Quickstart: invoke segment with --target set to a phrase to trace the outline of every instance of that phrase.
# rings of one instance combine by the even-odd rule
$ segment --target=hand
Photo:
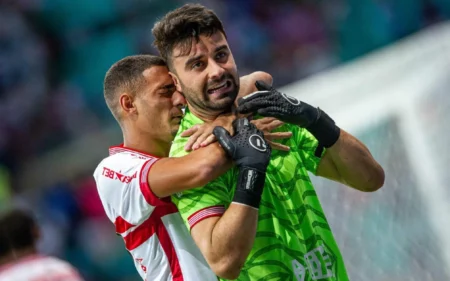
[[[325,112],[321,110],[278,91],[261,81],[257,81],[255,84],[259,91],[242,98],[238,102],[238,112],[243,114],[256,112],[263,116],[274,117],[284,122],[297,125],[306,129],[319,141],[320,145],[327,148],[332,146],[339,139],[340,133],[340,128],[336,126],[334,120],[328,116]]]
[[[229,132],[222,127],[218,127],[214,128],[213,133],[216,137],[222,147],[235,162],[238,167],[242,167],[243,166],[255,169],[261,172],[265,172],[270,159],[271,152],[271,148],[263,137],[263,133],[257,129],[254,125],[249,122],[247,118],[241,118],[233,121],[233,127],[235,131],[235,135],[232,137]]]
[[[208,146],[210,144],[216,141],[216,138],[213,133],[213,129],[217,126],[223,127],[227,130],[232,134],[234,133],[232,123],[235,119],[234,114],[226,114],[218,117],[215,121],[211,123],[207,123],[199,125],[195,125],[181,133],[181,137],[189,137],[189,138],[184,148],[185,151],[196,150],[202,147]]]
[[[292,137],[292,132],[271,132],[280,127],[285,124],[285,123],[275,118],[271,117],[265,117],[263,118],[250,121],[252,122],[258,129],[264,133],[264,137],[268,143],[273,149],[283,151],[289,151],[290,147],[273,141],[278,140],[286,139]]]
[[[257,129],[254,125],[249,122],[247,118],[241,118],[233,121],[233,126],[236,133],[233,137],[222,127],[216,127],[213,132],[222,147],[235,162],[239,170],[238,178],[233,200],[233,202],[250,206],[254,208],[259,208],[260,203],[265,181],[266,170],[270,160],[271,152],[271,148],[263,137],[263,133]]]
[[[238,100],[238,112],[244,114],[257,112],[259,114],[263,116],[274,117],[284,122],[297,125],[301,127],[308,127],[316,121],[319,115],[318,109],[306,103],[304,103],[296,99],[278,91],[261,81],[257,81],[255,84],[259,91]]]

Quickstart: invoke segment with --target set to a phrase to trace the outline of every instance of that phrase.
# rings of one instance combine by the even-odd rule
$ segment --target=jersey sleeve
[[[197,223],[207,218],[217,216],[221,216],[229,205],[233,197],[235,180],[233,180],[233,176],[235,173],[233,168],[220,177],[204,186],[180,192],[172,196],[172,201],[177,206],[184,221],[189,230],[193,228]],[[189,153],[183,149],[188,139],[177,136],[174,141],[171,150],[170,157],[181,157]]]
[[[318,150],[318,146],[319,144],[317,140],[310,132],[303,128],[296,126],[292,126],[291,128],[297,151],[303,163],[308,171],[316,175],[317,169],[320,162],[325,152],[325,148],[322,149],[322,151]],[[315,154],[319,152],[319,155]]]
[[[115,223],[117,232],[122,234],[122,230],[141,223],[150,215],[155,207],[165,203],[159,198],[153,194],[148,183],[148,174],[152,166],[158,159],[154,158],[148,159],[141,159],[137,157],[132,159],[119,156],[112,156],[102,161],[94,172],[94,176],[101,201],[107,214],[111,221]]]

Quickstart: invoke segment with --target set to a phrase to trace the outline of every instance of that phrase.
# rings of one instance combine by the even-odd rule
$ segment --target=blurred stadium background
[[[336,0],[330,1],[206,0],[200,2],[215,10],[224,22],[231,46],[241,75],[259,69],[273,74],[275,86],[325,110],[343,127],[363,140],[386,170],[386,182],[383,189],[373,194],[363,194],[320,179],[314,179],[324,207],[344,256],[352,280],[403,281],[450,280],[450,192],[448,167],[450,163],[450,130],[445,126],[450,119],[450,23],[450,0]],[[78,268],[87,280],[131,281],[139,279],[120,238],[115,235],[113,225],[106,219],[91,175],[99,160],[106,156],[108,146],[121,142],[121,134],[103,102],[102,83],[105,72],[112,63],[125,56],[140,53],[153,53],[151,30],[155,19],[186,1],[168,0],[78,0],[1,0],[0,9],[0,209],[15,204],[34,210],[44,231],[39,251],[66,259]]]

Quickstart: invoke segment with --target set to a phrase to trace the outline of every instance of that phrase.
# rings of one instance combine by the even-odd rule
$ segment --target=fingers
[[[216,137],[213,135],[211,135],[207,137],[206,140],[203,141],[200,145],[201,147],[205,147],[212,143],[216,141]]]
[[[255,83],[256,88],[260,91],[269,91],[273,88],[272,87],[263,81],[261,80],[257,80]]]
[[[193,149],[193,147],[197,140],[202,134],[202,132],[201,131],[197,131],[192,135],[190,136],[184,147],[185,151],[189,151]]]
[[[231,140],[231,136],[230,136],[229,132],[222,127],[218,126],[214,128],[213,133],[213,134],[217,139],[219,143],[225,151],[230,157],[233,157],[235,149],[234,145]]]
[[[270,132],[280,127],[285,124],[285,123],[275,118],[271,117],[265,117],[261,119],[252,120],[251,123],[255,125],[259,130],[266,132]]]
[[[273,106],[273,101],[271,101],[270,97],[262,97],[260,98],[256,98],[249,101],[245,100],[240,103],[237,109],[238,112],[243,114],[256,112],[259,109],[266,107]]]
[[[276,132],[272,133],[268,132],[269,133],[264,133],[264,137],[268,140],[278,140],[287,139],[292,137],[292,132]]]
[[[188,137],[195,133],[198,130],[199,126],[197,125],[195,125],[190,128],[182,132],[180,136],[183,137]]]
[[[267,97],[265,96],[272,94],[268,91],[257,91],[243,97],[238,100],[238,106],[239,106],[243,103],[245,103],[258,98],[262,98]]]
[[[194,150],[196,150],[201,147],[201,143],[203,143],[210,134],[208,133],[204,133],[200,135],[199,135],[197,139],[193,145],[192,148]]]
[[[267,132],[269,133],[264,133],[264,136],[267,141],[271,146],[273,149],[283,151],[290,151],[290,147],[273,141],[276,140],[280,140],[287,139],[292,137],[292,132],[277,132],[273,133]]]
[[[212,127],[207,125],[195,125],[181,134],[182,137],[189,137],[188,141],[186,143],[184,148],[186,152],[187,151],[196,150],[200,148],[208,145],[216,140],[215,136],[212,133]]]
[[[257,109],[257,113],[262,116],[273,117],[278,118],[276,119],[281,119],[286,116],[284,116],[283,112],[279,112],[282,111],[282,108],[273,106],[268,106],[270,107],[265,107]]]
[[[285,145],[267,140],[267,143],[273,148],[271,149],[282,151],[290,151],[290,147],[289,147]]]
[[[256,121],[258,121],[262,123],[263,124],[268,124],[278,119],[271,117],[262,117],[264,118],[257,119]],[[251,122],[256,125],[257,124],[253,123],[254,120],[251,121]]]
[[[266,125],[266,131],[270,132],[284,125],[285,123],[279,120],[272,117],[265,117],[268,118],[272,118],[273,120],[273,121]]]

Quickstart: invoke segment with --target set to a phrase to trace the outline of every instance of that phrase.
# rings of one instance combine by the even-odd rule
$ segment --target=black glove
[[[313,134],[322,146],[327,148],[331,146],[338,140],[340,133],[340,129],[336,126],[334,121],[323,111],[319,108],[316,108],[278,91],[277,90],[261,81],[254,83],[259,91],[238,100],[238,112],[243,114],[252,113],[257,113],[263,116],[274,117],[284,122],[296,125],[305,128]]]
[[[237,185],[233,200],[235,202],[251,206],[258,209],[260,202],[265,180],[266,170],[270,160],[271,148],[263,137],[263,133],[256,128],[253,124],[249,122],[247,118],[235,119],[233,123],[235,134],[232,138],[228,131],[219,126],[214,128],[213,132],[222,147],[235,162],[239,169],[239,173]]]

